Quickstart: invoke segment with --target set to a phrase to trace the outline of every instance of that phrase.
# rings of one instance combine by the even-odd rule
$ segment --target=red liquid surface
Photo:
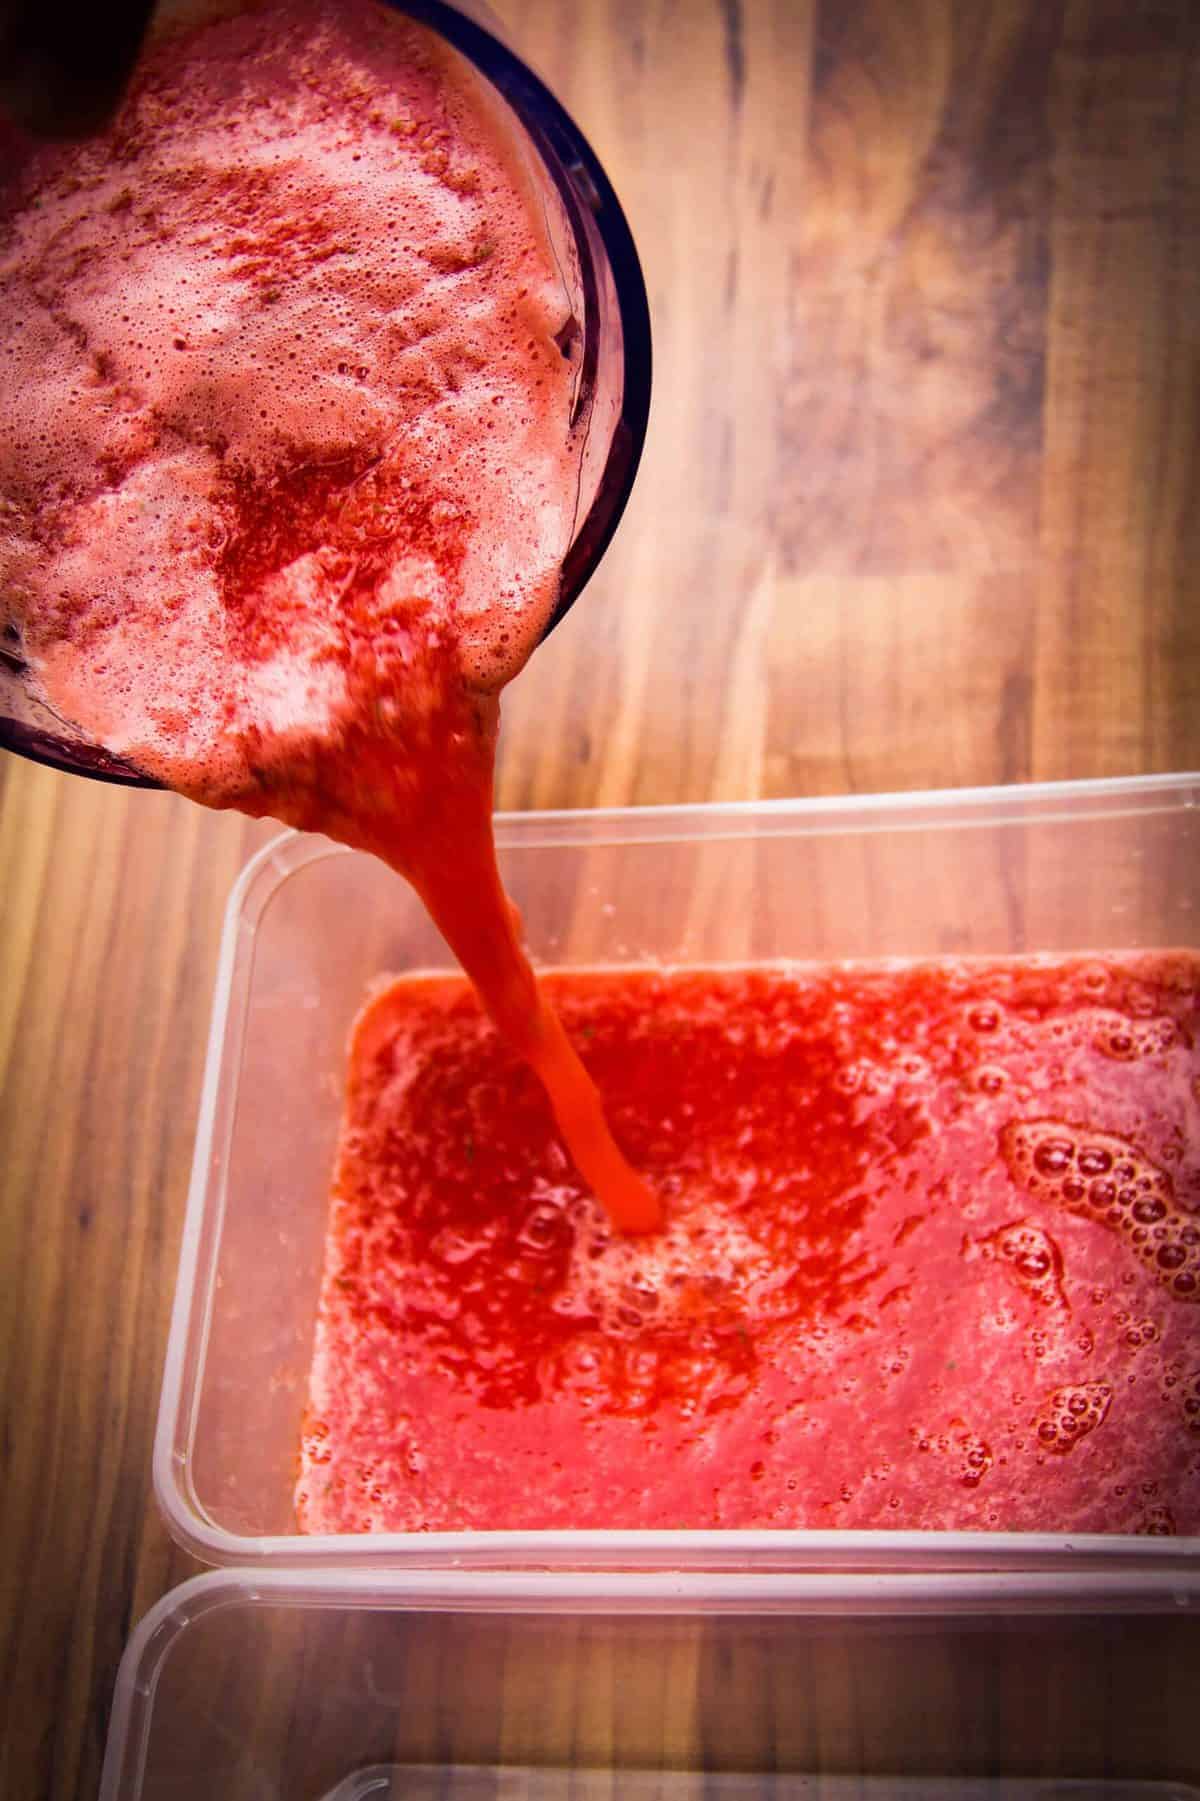
[[[94,144],[39,150],[0,131],[0,340],[6,385],[5,431],[0,439],[0,622],[47,704],[90,736],[191,798],[317,830],[381,856],[415,885],[496,1022],[542,1077],[577,1166],[621,1226],[642,1231],[658,1223],[660,1206],[614,1145],[595,1088],[536,986],[497,875],[490,828],[499,691],[531,654],[553,609],[574,525],[583,437],[569,239],[548,186],[536,186],[491,90],[437,38],[368,0],[269,0],[244,14],[169,37],[147,56],[116,123]]]
[[[650,1239],[616,1238],[559,1148],[542,1092],[456,979],[406,978],[369,1002],[354,1035],[296,1506],[304,1531],[573,1527],[954,1528],[1197,1534],[1200,1510],[1200,959],[1168,956],[775,972],[598,972],[551,976],[544,983],[605,1096],[622,1141],[667,1201],[668,1229]]]

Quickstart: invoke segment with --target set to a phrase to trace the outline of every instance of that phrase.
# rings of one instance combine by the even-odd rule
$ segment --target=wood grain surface
[[[591,136],[628,208],[646,268],[656,330],[657,388],[644,468],[624,526],[602,572],[508,695],[498,800],[510,808],[691,801],[1113,775],[1200,767],[1200,8],[1183,0],[496,0],[515,35]],[[79,1798],[95,1793],[116,1666],[131,1624],[192,1566],[168,1544],[150,1493],[151,1440],[182,1219],[222,910],[237,869],[271,828],[46,772],[8,757],[0,774],[0,1795]],[[678,1745],[705,1748],[686,1661],[666,1691]],[[755,1696],[760,1672],[750,1651],[721,1678]],[[849,1673],[833,1704],[870,1711]]]

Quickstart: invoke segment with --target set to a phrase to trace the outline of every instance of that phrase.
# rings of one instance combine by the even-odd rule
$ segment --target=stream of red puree
[[[583,424],[571,420],[579,373],[563,259],[570,254],[482,82],[436,38],[368,0],[287,0],[165,38],[150,54],[114,127],[95,144],[52,151],[0,140],[0,320],[5,399],[0,448],[0,621],[26,657],[45,700],[113,751],[197,801],[278,817],[378,854],[413,883],[503,1033],[543,1080],[572,1158],[622,1229],[657,1226],[660,1205],[614,1144],[596,1090],[532,974],[496,871],[491,822],[498,693],[534,649],[552,611],[575,518]]]
[[[458,978],[406,977],[370,1000],[355,1027],[296,1506],[306,1531],[570,1527],[900,1527],[1197,1534],[1200,1520],[1200,957],[1186,954],[794,969],[575,972],[545,978],[633,1159],[666,1201],[667,1229],[647,1238],[616,1237],[558,1146],[541,1092]]]

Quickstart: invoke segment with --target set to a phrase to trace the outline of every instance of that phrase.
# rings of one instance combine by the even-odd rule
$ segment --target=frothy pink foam
[[[238,803],[268,766],[302,755],[305,739],[336,737],[343,713],[362,712],[364,683],[394,697],[413,634],[449,645],[471,685],[495,692],[522,664],[546,624],[574,521],[578,460],[569,425],[576,371],[555,340],[573,310],[553,220],[482,82],[432,35],[374,4],[292,0],[165,39],[152,51],[114,128],[95,145],[26,153],[0,201],[0,314],[6,400],[0,451],[0,593],[46,695],[63,715],[166,782],[204,799]],[[417,683],[399,707],[424,705]]]

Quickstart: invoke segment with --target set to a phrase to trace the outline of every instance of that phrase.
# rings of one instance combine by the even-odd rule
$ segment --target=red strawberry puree
[[[592,1084],[535,984],[496,874],[490,824],[499,692],[535,647],[557,600],[560,565],[573,531],[581,449],[567,284],[547,197],[535,189],[483,83],[430,34],[367,0],[289,0],[163,38],[149,56],[114,127],[93,145],[36,150],[9,135],[0,142],[0,340],[5,398],[0,448],[0,623],[19,640],[44,700],[110,749],[195,800],[278,817],[378,853],[413,882],[503,1031],[543,1078],[576,1163],[621,1226],[641,1230],[658,1222],[658,1204],[612,1143]]]
[[[371,1000],[355,1027],[297,1498],[306,1532],[561,1527],[991,1528],[1066,1532],[1200,1534],[1200,958],[1158,956],[731,971],[593,971],[545,978],[633,1159],[667,1201],[668,1228],[653,1239],[616,1238],[557,1145],[542,1094],[459,979],[405,978]]]

